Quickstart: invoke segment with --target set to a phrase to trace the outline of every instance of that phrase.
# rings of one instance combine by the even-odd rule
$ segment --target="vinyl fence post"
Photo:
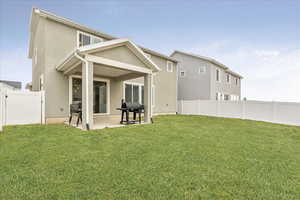
[[[45,124],[45,92],[43,91],[40,92],[41,98],[41,123],[44,124]]]
[[[246,101],[244,100],[242,101],[240,101],[242,105],[242,119],[245,119],[245,107]]]

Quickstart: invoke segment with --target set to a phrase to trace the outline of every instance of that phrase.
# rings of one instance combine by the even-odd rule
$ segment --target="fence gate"
[[[36,124],[45,122],[44,111],[44,91],[38,92],[16,91],[7,90],[2,93],[0,100],[2,99],[2,109],[0,110],[0,114],[2,114],[2,122],[3,126],[7,125],[30,124]],[[1,121],[0,123],[1,126]],[[0,119],[1,120],[1,116]]]

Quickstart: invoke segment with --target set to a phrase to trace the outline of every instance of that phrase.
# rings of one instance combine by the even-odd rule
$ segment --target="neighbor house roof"
[[[61,17],[49,12],[33,7],[30,22],[30,35],[29,48],[29,52],[28,57],[32,59],[33,45],[33,40],[38,22],[38,16],[41,16],[66,25],[77,29],[94,35],[97,36],[110,40],[114,39],[118,39],[118,38],[102,32],[92,29],[80,24],[68,19]],[[139,46],[142,50],[146,52],[172,61],[177,62],[177,60],[168,56],[165,55],[149,49]]]
[[[242,76],[237,73],[236,73],[232,71],[225,65],[212,58],[207,57],[198,55],[196,54],[183,52],[183,51],[176,50],[170,55],[172,56],[176,53],[177,53],[189,56],[200,59],[207,61],[216,65],[224,69],[226,72],[231,74],[240,78],[244,78]]]
[[[17,89],[21,89],[22,85],[22,83],[18,81],[14,81],[0,80],[0,83],[3,83]]]

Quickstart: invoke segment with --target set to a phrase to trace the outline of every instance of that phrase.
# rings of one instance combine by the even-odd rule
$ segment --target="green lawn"
[[[154,119],[155,123],[151,125],[140,125],[86,132],[63,125],[38,125],[6,127],[0,135],[0,199],[6,200],[15,199],[77,199],[84,200],[101,199],[105,200],[114,199],[118,200],[133,199],[168,199],[172,200],[197,199],[300,199],[300,127],[287,126],[253,121],[196,116],[161,116]]]

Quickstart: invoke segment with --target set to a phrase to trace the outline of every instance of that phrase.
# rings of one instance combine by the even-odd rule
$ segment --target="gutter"
[[[81,61],[85,63],[86,73],[86,89],[85,87],[86,91],[86,113],[90,114],[89,113],[89,109],[88,94],[89,96],[88,91],[88,72],[87,74],[88,70],[88,61],[77,54],[77,51],[75,51],[74,54],[75,57],[81,60]],[[86,129],[88,130],[90,129],[89,124],[89,118],[90,117],[86,116]]]

